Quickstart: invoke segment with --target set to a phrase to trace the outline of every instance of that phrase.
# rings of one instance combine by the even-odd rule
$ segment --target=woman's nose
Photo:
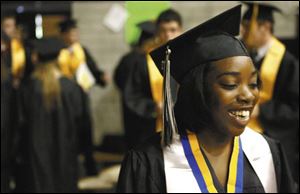
[[[241,87],[239,94],[237,98],[238,102],[245,104],[251,104],[255,101],[256,97],[255,93],[247,86],[242,86],[244,87]]]

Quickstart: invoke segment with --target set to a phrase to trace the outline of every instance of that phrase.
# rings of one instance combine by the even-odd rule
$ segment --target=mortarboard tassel
[[[172,96],[171,92],[170,81],[170,62],[169,57],[171,53],[171,51],[168,46],[166,50],[166,55],[165,59],[162,63],[163,71],[163,75],[164,79],[163,84],[163,121],[162,140],[162,144],[163,146],[167,146],[172,142],[173,134],[173,133],[178,131],[174,113]]]

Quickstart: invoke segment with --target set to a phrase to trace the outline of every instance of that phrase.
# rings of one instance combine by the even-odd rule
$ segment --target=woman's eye
[[[254,89],[258,88],[258,84],[257,83],[253,83],[249,85],[250,87]]]
[[[231,90],[236,88],[237,86],[237,84],[221,84],[221,85],[224,89]]]

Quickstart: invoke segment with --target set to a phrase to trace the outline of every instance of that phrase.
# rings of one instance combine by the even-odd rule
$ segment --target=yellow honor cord
[[[231,158],[230,163],[229,174],[227,186],[227,192],[230,193],[235,193],[235,189],[237,174],[238,155],[239,151],[239,139],[240,138],[236,137],[234,139],[234,144]]]
[[[11,43],[12,59],[12,73],[14,78],[16,78],[20,79],[23,75],[26,61],[25,50],[22,44],[19,40],[15,39],[12,39]]]
[[[158,104],[162,103],[163,99],[163,78],[159,71],[154,62],[149,54],[147,54],[147,65],[149,74],[149,78],[152,96],[155,103]],[[162,130],[163,126],[162,117],[158,116],[156,122],[156,131],[159,132]]]
[[[273,93],[274,88],[277,76],[280,66],[283,57],[286,49],[284,45],[274,37],[272,39],[272,45],[270,49],[268,51],[262,64],[260,71],[260,75],[262,83],[262,89],[260,92],[260,98],[258,104],[261,104],[266,102],[272,99]],[[249,122],[248,127],[260,133],[264,131],[262,126],[258,119],[253,119]]]
[[[73,78],[79,66],[83,63],[85,63],[86,59],[85,55],[84,50],[80,44],[79,43],[75,43],[69,48],[62,49],[59,55],[58,60],[59,66],[62,72],[62,74],[66,76],[66,77]]]
[[[187,135],[189,143],[190,143],[191,151],[196,161],[198,168],[199,168],[205,183],[208,192],[212,193],[216,193],[218,192],[215,186],[214,185],[213,179],[204,157],[200,148],[199,143],[197,137],[195,133],[190,133],[190,131]],[[239,141],[239,137],[235,137],[234,139],[234,143],[230,161],[229,170],[228,180],[227,185],[227,192],[230,193],[235,193],[236,191],[237,180],[238,170],[238,162],[240,147]]]
[[[260,93],[260,103],[263,103],[272,99],[273,92],[276,80],[277,75],[280,67],[281,62],[285,52],[285,46],[275,38],[273,36],[272,41],[272,45],[270,49],[268,51],[261,67],[260,74],[263,83],[263,87],[261,92]]]
[[[204,157],[200,149],[196,134],[192,133],[190,134],[188,134],[188,139],[189,139],[193,155],[194,155],[198,166],[199,167],[202,174],[207,187],[207,190],[212,193],[217,193],[217,189],[215,188],[211,174],[209,169],[207,165]]]

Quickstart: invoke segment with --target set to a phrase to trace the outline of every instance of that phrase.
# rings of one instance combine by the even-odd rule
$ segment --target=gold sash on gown
[[[12,74],[15,79],[20,79],[23,77],[25,66],[26,61],[25,50],[22,43],[17,39],[12,39],[11,42],[11,46],[12,64]]]
[[[62,49],[58,58],[58,60],[59,66],[62,72],[62,74],[69,78],[74,79],[76,76],[76,79],[79,85],[86,91],[87,91],[94,85],[95,81],[95,79],[87,66],[85,53],[83,48],[82,47],[79,43],[74,43],[74,44],[69,47],[70,48]]]
[[[163,78],[156,66],[154,62],[149,54],[147,54],[147,63],[149,75],[150,83],[151,90],[153,99],[154,100],[156,104],[161,104],[163,100]],[[160,116],[158,116],[156,122],[156,132],[161,132],[163,127],[162,117]]]
[[[273,93],[274,88],[277,76],[280,66],[283,57],[286,49],[284,45],[278,40],[274,37],[272,37],[272,45],[268,51],[263,61],[260,71],[260,75],[262,82],[262,89],[260,92],[260,97],[259,101],[257,105],[258,106],[272,99]],[[252,118],[249,123],[247,127],[251,128],[260,133],[263,133],[263,129],[261,125],[261,124],[257,118]]]

